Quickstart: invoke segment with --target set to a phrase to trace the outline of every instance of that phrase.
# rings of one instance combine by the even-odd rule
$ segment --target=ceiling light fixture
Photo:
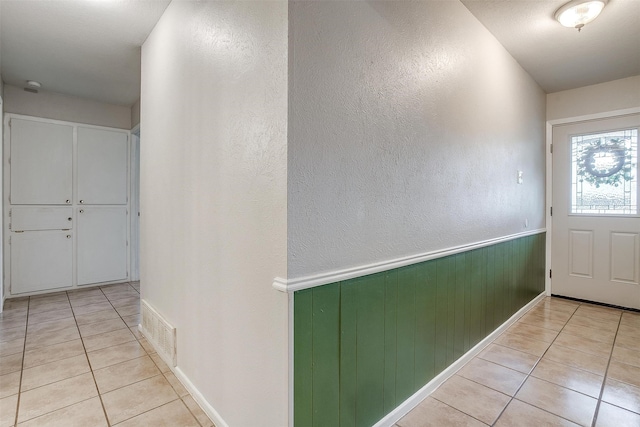
[[[575,28],[579,31],[588,23],[592,21],[597,17],[608,2],[608,0],[572,0],[557,10],[555,14],[555,19],[563,26],[571,28]]]
[[[26,81],[26,86],[24,89],[25,91],[34,93],[38,93],[38,91],[42,86],[40,82],[35,81],[31,80],[27,80],[29,81]]]

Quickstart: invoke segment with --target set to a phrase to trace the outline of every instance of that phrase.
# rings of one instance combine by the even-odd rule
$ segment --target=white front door
[[[640,212],[638,208],[638,133],[640,126],[640,113],[620,117],[553,126],[553,169],[552,290],[553,294],[633,308],[640,309]]]

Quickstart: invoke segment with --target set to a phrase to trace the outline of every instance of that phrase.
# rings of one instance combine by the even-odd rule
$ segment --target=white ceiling
[[[122,105],[132,105],[140,96],[140,48],[171,0],[2,0],[0,4],[1,10],[1,28],[2,78],[5,83],[23,87],[27,79],[41,82],[45,90]]]
[[[548,93],[604,82],[640,74],[640,0],[611,0],[597,19],[583,28],[581,33],[574,29],[562,27],[554,18],[555,11],[569,0],[460,0],[502,44],[519,63],[539,84]]]
[[[118,104],[131,105],[138,99],[140,88],[140,47],[171,0],[0,0],[1,16],[0,48],[2,53],[2,77],[5,83],[23,87],[26,80],[38,80],[45,90]],[[600,17],[580,32],[560,26],[553,18],[555,12],[566,0],[461,0],[465,5],[493,34],[548,93],[617,79],[640,74],[640,0],[611,0]]]

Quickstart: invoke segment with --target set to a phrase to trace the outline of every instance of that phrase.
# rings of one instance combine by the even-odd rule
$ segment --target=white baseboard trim
[[[212,420],[216,427],[229,427],[229,426],[220,415],[208,402],[200,392],[184,373],[177,367],[171,371],[173,371],[175,375],[191,395],[196,402],[210,419]]]
[[[489,335],[457,360],[413,395],[406,400],[372,427],[391,427],[419,404],[443,383],[483,350],[489,344],[507,329],[536,304],[545,297],[545,293],[543,292],[523,307]]]
[[[147,340],[152,347],[156,350],[157,354],[166,362],[170,369],[190,394],[194,400],[217,427],[229,427],[229,426],[220,415],[209,403],[202,394],[178,366],[174,367],[164,359],[162,353],[158,351],[156,344],[149,340]],[[146,337],[147,336],[141,324],[138,324],[138,330]]]
[[[406,266],[471,250],[489,246],[500,243],[546,232],[546,228],[545,228],[509,235],[497,238],[449,248],[404,257],[360,266],[296,278],[286,279],[278,277],[274,279],[272,284],[273,288],[282,292],[292,292],[364,276],[376,273]]]

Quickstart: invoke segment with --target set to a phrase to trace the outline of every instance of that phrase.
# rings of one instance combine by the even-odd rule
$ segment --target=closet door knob
[[[66,204],[70,204],[71,202],[68,198],[66,201]]]
[[[79,213],[82,213],[80,214],[84,213],[84,210],[80,210]]]
[[[66,238],[69,239],[71,238],[71,235],[66,235]]]
[[[79,203],[82,204],[85,202],[82,200],[80,200]]]
[[[72,221],[72,217],[70,217],[69,216],[68,221]]]

